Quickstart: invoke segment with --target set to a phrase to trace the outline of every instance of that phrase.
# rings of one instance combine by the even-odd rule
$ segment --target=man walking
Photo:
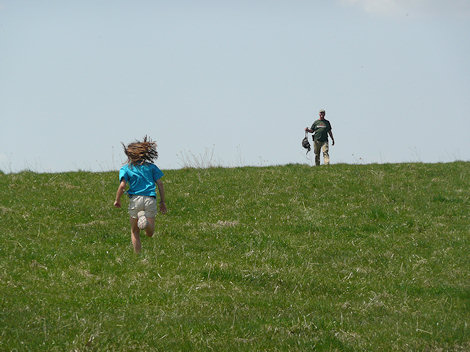
[[[305,128],[305,131],[315,134],[313,136],[314,146],[315,162],[316,166],[320,165],[320,151],[323,151],[324,164],[327,165],[329,164],[329,150],[328,135],[330,136],[332,141],[332,145],[336,144],[335,143],[330,122],[325,119],[325,110],[319,110],[319,119],[312,124],[311,128]]]

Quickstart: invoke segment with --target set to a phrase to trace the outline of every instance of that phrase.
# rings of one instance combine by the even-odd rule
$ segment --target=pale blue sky
[[[301,146],[304,127],[310,126],[317,117],[319,109],[324,108],[333,127],[336,145],[330,148],[331,163],[445,162],[470,159],[470,1],[420,0],[255,0],[225,1],[221,0],[125,1],[96,0],[48,1],[0,0],[0,171],[13,172],[28,169],[39,172],[81,170],[102,171],[118,169],[125,160],[119,142],[129,143],[147,134],[158,142],[160,155],[157,163],[162,169],[179,168],[198,159],[215,165],[230,166],[311,163]]]

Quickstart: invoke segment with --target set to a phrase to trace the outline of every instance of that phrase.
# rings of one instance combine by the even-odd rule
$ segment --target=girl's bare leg
[[[152,218],[148,217],[147,218],[147,227],[145,228],[146,234],[148,237],[152,237],[154,233],[155,227],[155,217]]]
[[[140,233],[140,229],[139,229],[137,224],[139,219],[135,218],[130,218],[131,230],[131,238],[135,253],[140,253],[141,249]]]

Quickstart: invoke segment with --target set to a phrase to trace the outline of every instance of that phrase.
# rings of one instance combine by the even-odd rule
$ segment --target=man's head
[[[324,109],[321,109],[319,112],[320,119],[324,118],[324,117],[326,113]]]

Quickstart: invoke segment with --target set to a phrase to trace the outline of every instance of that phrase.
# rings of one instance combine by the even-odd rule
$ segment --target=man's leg
[[[325,165],[329,165],[330,160],[329,155],[329,146],[328,141],[324,142],[323,141],[322,150],[323,154],[324,162]]]
[[[137,218],[130,218],[131,230],[131,238],[135,253],[140,253],[141,249],[140,233],[140,229],[139,229],[137,224],[138,220]]]
[[[314,147],[315,161],[315,165],[318,166],[320,165],[320,155],[321,143],[317,141],[314,141]]]

